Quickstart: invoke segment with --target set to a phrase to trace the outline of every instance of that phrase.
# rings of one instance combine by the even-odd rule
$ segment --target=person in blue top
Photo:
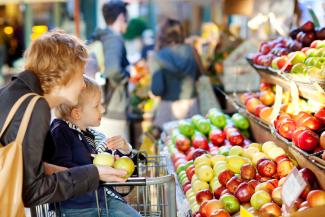
[[[101,89],[95,82],[85,77],[85,81],[86,87],[81,93],[79,97],[77,106],[71,106],[64,104],[57,107],[55,111],[57,119],[53,120],[51,127],[51,132],[55,149],[50,161],[52,163],[59,166],[70,168],[82,165],[92,164],[93,159],[91,155],[106,151],[115,151],[115,154],[120,156],[124,155],[131,156],[132,147],[122,137],[116,136],[108,138],[100,132],[90,128],[100,126],[101,118],[104,109],[101,103]],[[98,217],[98,210],[102,216],[118,217],[122,216],[127,217],[137,217],[141,216],[138,212],[128,205],[122,197],[112,188],[106,189],[106,193],[103,187],[99,187],[97,191],[98,202],[96,196],[96,192],[90,192],[86,194],[68,199],[58,204],[62,216],[69,217],[79,216]],[[108,214],[106,213],[105,192],[108,197],[107,203],[108,207]]]
[[[199,109],[197,99],[197,92],[195,87],[195,83],[199,76],[199,67],[196,62],[194,47],[184,43],[185,36],[184,31],[180,22],[172,19],[167,19],[160,28],[156,44],[157,46],[157,51],[153,57],[151,63],[151,70],[153,74],[151,88],[152,93],[162,99],[154,121],[155,125],[160,127],[166,122],[188,118],[199,113]]]

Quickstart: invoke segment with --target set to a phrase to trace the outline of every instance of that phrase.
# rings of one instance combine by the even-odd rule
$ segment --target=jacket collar
[[[43,95],[44,93],[41,87],[41,84],[39,78],[31,71],[30,71],[27,70],[22,72],[17,75],[13,76],[12,80],[16,80],[17,79],[23,82],[31,91],[40,95]]]

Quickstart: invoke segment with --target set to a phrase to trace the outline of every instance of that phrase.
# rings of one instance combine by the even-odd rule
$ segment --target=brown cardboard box
[[[291,214],[290,217],[325,217],[325,206],[321,206],[319,207],[311,208],[298,212]]]
[[[236,14],[239,15],[244,15],[248,16],[252,15],[253,10],[254,0],[224,0],[224,10],[225,14],[230,15]]]

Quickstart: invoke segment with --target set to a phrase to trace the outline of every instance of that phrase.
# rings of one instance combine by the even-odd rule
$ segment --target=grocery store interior
[[[325,0],[0,0],[0,175],[4,181],[0,186],[0,216],[7,217],[75,217],[117,216],[134,217],[144,216],[161,217],[274,217],[281,216],[304,217],[325,217]],[[22,103],[15,111],[15,105],[30,98],[30,104]],[[26,115],[31,108],[30,117],[26,123]],[[26,124],[24,136],[20,135]]]

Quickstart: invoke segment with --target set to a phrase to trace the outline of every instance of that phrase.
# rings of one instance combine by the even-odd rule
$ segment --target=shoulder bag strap
[[[192,47],[193,53],[195,60],[196,63],[198,67],[200,76],[203,75],[207,74],[206,73],[204,68],[200,57],[195,47]]]
[[[23,142],[24,137],[30,120],[34,107],[36,103],[41,97],[42,96],[37,95],[36,97],[35,95],[29,103],[26,109],[21,123],[17,134],[16,140],[16,144],[22,144]]]
[[[9,125],[17,111],[21,105],[29,96],[36,95],[35,93],[29,93],[27,94],[26,94],[19,98],[15,103],[11,109],[5,121],[1,131],[0,134],[0,138],[1,138],[3,134]]]

